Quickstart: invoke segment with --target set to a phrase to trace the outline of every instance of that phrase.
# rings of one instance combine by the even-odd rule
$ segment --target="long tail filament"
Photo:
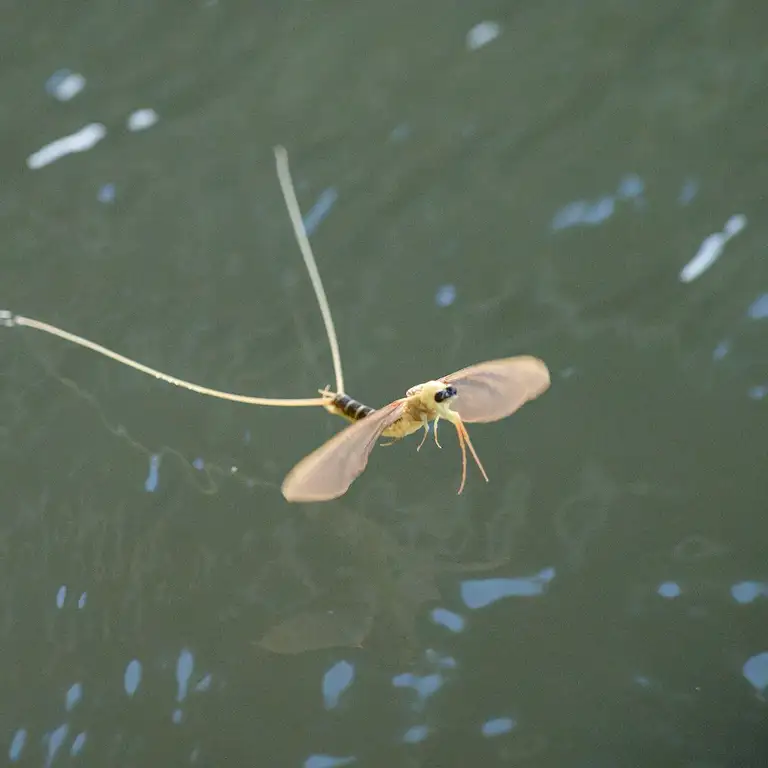
[[[327,396],[320,398],[271,398],[243,395],[217,390],[192,383],[159,371],[75,334],[36,319],[15,315],[6,310],[0,310],[0,325],[11,326],[23,326],[47,333],[96,352],[122,364],[166,382],[204,395],[246,404],[283,407],[318,406],[327,406]],[[331,352],[336,381],[336,390],[341,393],[345,390],[337,336],[324,288],[305,229],[291,178],[286,150],[279,146],[274,149],[279,180],[296,239],[305,262],[325,326]]]

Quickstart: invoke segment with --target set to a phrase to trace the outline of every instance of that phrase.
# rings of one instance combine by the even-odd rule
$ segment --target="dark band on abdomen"
[[[342,411],[345,416],[351,420],[358,421],[372,413],[375,409],[357,401],[345,394],[337,394],[334,398],[332,402],[338,409]]]

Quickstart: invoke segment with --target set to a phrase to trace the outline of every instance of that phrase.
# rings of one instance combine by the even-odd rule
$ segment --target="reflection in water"
[[[321,592],[321,600],[331,593],[334,597],[333,606],[321,610],[316,599],[310,607],[270,628],[257,644],[275,653],[292,654],[332,647],[370,647],[369,634],[376,623],[376,637],[384,642],[388,653],[399,657],[398,663],[417,654],[416,622],[422,614],[422,605],[441,599],[437,581],[442,572],[489,570],[507,562],[512,544],[505,528],[510,519],[517,520],[528,495],[520,489],[519,476],[510,486],[517,492],[493,523],[493,531],[498,527],[500,535],[489,537],[488,548],[493,547],[495,557],[487,562],[464,563],[438,558],[435,551],[442,546],[442,541],[436,540],[431,550],[425,546],[418,549],[401,543],[394,530],[384,527],[369,517],[341,506],[318,517],[314,523],[327,539],[327,549],[337,549],[345,564],[323,576],[333,584]],[[445,608],[437,607],[431,613],[431,620],[454,632],[462,631],[464,617]],[[409,514],[404,535],[411,537],[410,529],[419,526],[421,542],[429,542],[424,532],[433,521],[426,515]],[[447,539],[455,533],[441,513],[435,530]],[[296,563],[295,554],[288,559],[292,563]],[[458,517],[455,525],[464,525]],[[540,578],[550,578],[544,571]]]
[[[484,736],[489,737],[497,736],[511,731],[516,725],[516,721],[512,718],[504,717],[487,720],[481,727],[481,731]]]
[[[434,608],[431,613],[431,618],[435,623],[445,627],[455,633],[461,632],[464,628],[465,624],[465,619],[460,615],[446,609],[440,608]]]
[[[549,567],[530,577],[510,578],[500,578],[481,580],[468,580],[461,583],[461,596],[467,606],[471,609],[481,608],[506,597],[514,596],[523,597],[537,596],[544,593],[548,584],[556,576],[554,567]]]
[[[58,751],[64,742],[69,731],[69,724],[62,724],[49,734],[44,737],[44,742],[47,742],[47,752],[46,765],[47,767],[51,765]]]
[[[615,199],[610,195],[593,202],[582,200],[572,202],[567,205],[556,214],[551,225],[552,229],[556,231],[579,225],[594,225],[601,224],[613,214],[615,209]]]
[[[11,761],[13,762],[17,761],[20,757],[26,743],[27,737],[27,733],[25,729],[21,728],[15,732],[11,741],[8,754]]]
[[[349,687],[352,683],[354,679],[354,669],[353,665],[346,661],[342,660],[333,665],[323,676],[322,687],[322,691],[325,709],[332,709],[337,707],[341,696]]]
[[[157,488],[159,480],[159,469],[161,460],[161,456],[158,454],[152,454],[149,458],[149,464],[148,475],[145,481],[144,487],[147,492],[154,492]]]
[[[85,607],[87,600],[87,592],[83,592],[80,596],[78,600],[78,609],[82,609]]]
[[[747,314],[748,318],[754,320],[760,320],[768,318],[768,293],[765,293],[760,296],[748,307]]]
[[[107,135],[106,127],[100,123],[90,123],[75,133],[56,140],[30,155],[27,159],[27,164],[30,169],[39,169],[69,154],[82,152],[90,149],[103,139]]]
[[[74,739],[70,749],[70,756],[76,756],[80,754],[84,747],[86,742],[87,736],[85,732],[80,732]]]
[[[712,355],[713,360],[718,361],[723,359],[729,352],[731,348],[731,341],[727,339],[718,343],[714,349]]]
[[[128,696],[131,697],[135,694],[138,689],[141,682],[142,674],[142,666],[140,662],[134,659],[127,666],[124,675],[124,687]]]
[[[190,680],[194,667],[194,659],[192,653],[186,649],[181,650],[176,666],[177,694],[177,701],[181,702],[187,697],[189,678]]]
[[[416,693],[417,699],[413,706],[417,709],[421,709],[429,697],[430,697],[440,689],[444,683],[444,678],[442,674],[437,673],[433,673],[422,676],[411,673],[404,673],[396,675],[392,679],[392,686],[399,688],[410,688]]]
[[[60,101],[69,101],[84,89],[86,82],[85,77],[68,69],[60,69],[53,73],[46,82],[45,89],[50,95]]]
[[[680,586],[674,582],[664,582],[658,587],[657,592],[660,596],[670,599],[680,596],[681,592]]]
[[[56,605],[60,610],[64,606],[66,599],[67,593],[67,589],[66,585],[62,585],[57,592],[56,599]]]
[[[747,222],[745,215],[739,214],[730,217],[725,224],[722,232],[712,234],[703,241],[696,254],[681,270],[679,276],[680,281],[686,283],[693,281],[710,268],[720,257],[727,242],[743,230]]]
[[[761,695],[765,692],[768,687],[768,652],[763,652],[748,659],[743,666],[743,675],[757,691]]]
[[[567,551],[567,558],[572,568],[580,567],[584,562],[589,545],[606,523],[609,515],[620,496],[620,488],[604,467],[593,461],[587,461],[581,469],[578,488],[564,499],[555,511],[554,524],[556,533]]]
[[[435,297],[435,304],[439,307],[445,308],[454,303],[457,295],[457,291],[455,286],[451,284],[444,284],[437,289]]]
[[[433,649],[429,648],[424,652],[425,660],[432,666],[445,669],[454,669],[457,665],[456,659],[454,657],[446,655],[441,655]]]
[[[486,45],[491,42],[499,36],[501,32],[501,27],[497,22],[489,21],[484,21],[477,24],[469,30],[466,36],[466,45],[469,50],[476,50]]]
[[[604,222],[615,213],[617,201],[633,201],[636,207],[642,205],[645,186],[643,180],[635,174],[629,174],[620,180],[615,194],[605,195],[593,201],[585,200],[578,200],[567,204],[556,213],[551,222],[552,231],[558,231],[581,225],[586,226],[595,226]]]
[[[145,130],[157,123],[159,117],[153,108],[143,108],[130,113],[126,121],[126,126],[129,131],[134,132]]]
[[[735,601],[741,604],[748,604],[760,597],[768,597],[768,583],[752,581],[745,581],[733,585],[730,591],[732,596]]]
[[[67,711],[70,711],[78,704],[82,697],[82,687],[80,683],[74,683],[66,693],[65,702],[65,707]]]
[[[110,204],[114,202],[116,198],[116,187],[114,183],[109,182],[102,185],[97,192],[97,200],[101,203],[106,204]]]
[[[699,190],[699,183],[693,179],[687,179],[684,183],[678,196],[678,203],[683,206],[687,205],[694,200]]]
[[[360,647],[372,627],[373,617],[369,612],[362,613],[358,610],[347,611],[339,609],[331,610],[308,611],[287,619],[268,630],[258,643],[263,649],[282,654],[298,654],[306,651],[337,647]]]
[[[304,763],[304,768],[338,768],[342,766],[350,765],[356,761],[356,757],[338,757],[321,754],[316,754],[307,758]]]
[[[425,740],[429,734],[429,728],[425,725],[421,724],[412,726],[403,734],[402,739],[404,743],[412,744],[419,743]]]
[[[323,191],[317,201],[306,214],[303,219],[306,232],[308,236],[312,235],[321,223],[328,215],[339,197],[336,189],[332,187]]]

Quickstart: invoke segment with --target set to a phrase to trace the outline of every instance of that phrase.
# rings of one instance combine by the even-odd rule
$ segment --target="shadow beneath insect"
[[[331,648],[366,648],[398,662],[409,661],[419,651],[417,627],[424,605],[442,599],[438,581],[447,573],[495,570],[509,561],[510,553],[479,562],[455,562],[452,553],[446,551],[445,540],[433,539],[434,545],[414,545],[403,541],[395,533],[365,514],[342,505],[324,506],[319,511],[306,513],[304,533],[314,542],[316,572],[325,574],[325,586],[318,586],[305,605],[271,626],[255,644],[261,648],[276,654],[297,654]]]

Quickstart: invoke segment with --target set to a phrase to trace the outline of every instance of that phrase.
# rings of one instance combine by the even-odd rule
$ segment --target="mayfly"
[[[456,429],[462,457],[462,474],[458,494],[462,492],[466,481],[467,447],[486,481],[488,477],[470,439],[465,423],[496,421],[512,414],[526,402],[540,396],[550,385],[548,368],[541,360],[527,355],[484,362],[410,388],[403,397],[377,410],[356,401],[345,394],[321,391],[328,399],[326,410],[355,422],[296,465],[283,482],[282,491],[287,500],[303,502],[330,500],[344,494],[357,476],[365,469],[370,454],[380,437],[390,437],[395,442],[423,428],[424,434],[417,450],[424,444],[432,421],[435,444],[439,447],[438,424],[441,419],[452,423]]]
[[[183,380],[145,365],[80,336],[44,322],[5,311],[0,311],[0,324],[37,329],[89,349],[166,382],[206,395],[246,404],[280,407],[322,406],[331,413],[354,423],[297,464],[285,478],[281,489],[287,501],[304,502],[329,500],[341,496],[366,467],[370,453],[381,436],[399,440],[423,428],[424,436],[417,449],[422,448],[432,422],[435,441],[439,448],[437,425],[441,419],[452,423],[456,429],[462,456],[461,494],[466,480],[467,446],[487,482],[488,478],[470,439],[464,423],[496,421],[512,414],[526,402],[539,396],[549,387],[550,379],[546,364],[534,357],[522,356],[484,362],[411,388],[404,397],[376,410],[354,400],[345,393],[339,346],[328,302],[307,235],[290,175],[285,148],[275,147],[278,177],[297,241],[319,305],[331,351],[336,383],[335,391],[320,390],[320,398],[272,398],[243,395],[212,389]]]

